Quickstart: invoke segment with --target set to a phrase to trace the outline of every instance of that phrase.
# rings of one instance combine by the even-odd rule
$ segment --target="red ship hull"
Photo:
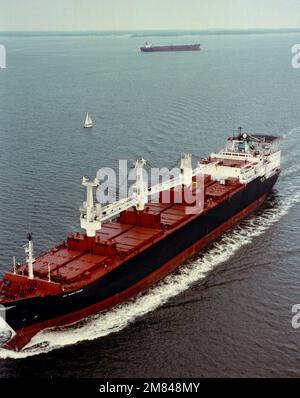
[[[64,326],[73,324],[89,316],[111,308],[114,306],[131,298],[142,292],[176,269],[185,259],[199,250],[218,237],[222,233],[253,212],[264,202],[268,194],[266,193],[222,224],[204,237],[161,266],[155,271],[129,288],[114,296],[102,301],[74,312],[61,316],[17,330],[15,336],[8,342],[3,347],[17,351],[21,350],[24,346],[28,344],[32,337],[42,330],[52,327]]]

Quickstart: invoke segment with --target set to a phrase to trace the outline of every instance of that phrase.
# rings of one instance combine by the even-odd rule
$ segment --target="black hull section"
[[[55,318],[84,308],[109,298],[127,289],[157,270],[167,262],[198,241],[225,222],[264,195],[270,193],[279,175],[277,174],[264,181],[258,178],[251,182],[244,188],[225,201],[201,215],[144,251],[124,263],[100,279],[72,293],[26,299],[7,303],[6,322],[15,330]]]

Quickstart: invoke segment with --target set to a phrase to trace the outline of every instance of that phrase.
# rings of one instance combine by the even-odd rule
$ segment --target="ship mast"
[[[139,212],[140,211],[144,210],[145,205],[147,202],[147,185],[144,180],[144,176],[143,173],[144,169],[143,168],[146,163],[147,162],[143,159],[139,160],[137,160],[135,164],[136,176],[136,182],[133,188],[135,199],[136,197],[136,208]]]
[[[28,278],[31,280],[35,279],[34,278],[33,268],[33,264],[35,261],[34,255],[33,252],[33,247],[32,236],[30,232],[28,234],[28,244],[24,246],[25,249],[26,259],[28,266]]]
[[[80,210],[81,214],[81,228],[85,229],[88,237],[92,237],[96,236],[96,231],[101,228],[101,204],[94,205],[93,188],[99,186],[99,182],[96,178],[92,181],[85,177],[83,177],[82,181],[82,185],[86,187],[86,201],[83,202],[83,206]]]
[[[188,154],[183,153],[181,156],[180,171],[181,172],[182,184],[187,186],[188,188],[192,183],[192,179],[193,173],[191,156],[192,155]]]
[[[13,256],[13,274],[16,275],[16,258],[17,257]]]

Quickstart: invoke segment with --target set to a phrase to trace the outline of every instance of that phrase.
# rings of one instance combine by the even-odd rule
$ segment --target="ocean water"
[[[74,327],[43,331],[19,354],[0,349],[0,377],[48,376],[123,377],[288,376],[300,376],[299,330],[291,328],[292,306],[300,301],[299,231],[300,203],[300,89],[300,71],[291,67],[291,47],[300,40],[298,33],[194,34],[190,32],[111,34],[0,34],[0,42],[7,48],[7,69],[0,72],[0,275],[10,268],[13,254],[20,261],[24,259],[23,248],[29,228],[33,233],[36,253],[40,253],[64,239],[68,232],[79,229],[79,207],[85,193],[80,184],[82,175],[94,176],[99,168],[104,166],[116,168],[120,159],[134,160],[142,155],[153,166],[173,166],[181,152],[189,152],[200,157],[222,147],[228,134],[241,125],[247,131],[282,135],[282,174],[267,204],[196,256],[186,261],[180,269],[137,298],[103,314],[96,315]],[[147,40],[155,44],[201,42],[202,52],[141,54],[137,49]],[[82,124],[87,111],[91,112],[94,122],[93,131],[83,131]]]

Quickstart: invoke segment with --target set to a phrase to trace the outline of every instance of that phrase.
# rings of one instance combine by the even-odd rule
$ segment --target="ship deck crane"
[[[148,200],[148,197],[173,188],[184,185],[188,187],[192,185],[193,176],[204,175],[207,168],[211,168],[216,162],[205,165],[200,165],[194,169],[192,167],[191,154],[181,154],[180,173],[178,177],[162,182],[151,187],[148,187],[143,177],[143,168],[146,163],[145,159],[137,160],[135,164],[136,176],[136,181],[133,187],[133,193],[130,197],[122,199],[116,202],[103,207],[99,204],[94,205],[93,194],[93,188],[99,185],[99,180],[90,181],[84,176],[82,183],[87,189],[87,200],[83,203],[83,207],[80,209],[81,213],[81,228],[86,230],[88,237],[93,237],[96,235],[96,231],[100,230],[102,223],[117,216],[122,212],[134,206],[139,211],[145,210],[143,209]]]

